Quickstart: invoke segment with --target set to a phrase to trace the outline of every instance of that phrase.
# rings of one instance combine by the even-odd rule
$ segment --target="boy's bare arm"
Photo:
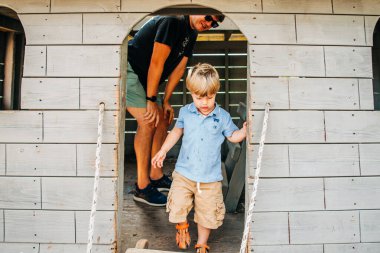
[[[180,128],[174,127],[167,137],[164,143],[161,148],[152,159],[151,162],[153,166],[161,168],[163,166],[163,162],[166,156],[166,154],[178,141],[182,135],[183,133],[183,128]]]
[[[229,137],[227,137],[228,140],[233,143],[237,143],[242,141],[246,138],[246,134],[247,130],[246,128],[247,124],[246,121],[243,125],[243,127],[239,130],[234,131],[232,135]]]

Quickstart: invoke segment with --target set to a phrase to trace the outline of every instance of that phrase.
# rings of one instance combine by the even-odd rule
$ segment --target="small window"
[[[374,102],[374,109],[376,110],[380,110],[380,21],[378,21],[375,27],[373,37],[372,61],[373,67],[373,82]]]
[[[20,91],[22,72],[24,59],[25,37],[24,31],[21,23],[16,13],[12,10],[8,8],[0,7],[0,110],[15,110],[20,109]]]

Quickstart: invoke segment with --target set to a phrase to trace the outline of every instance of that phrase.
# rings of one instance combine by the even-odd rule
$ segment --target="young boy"
[[[246,122],[240,131],[233,122],[229,114],[215,103],[215,96],[220,87],[219,77],[215,68],[208,64],[202,63],[191,68],[186,79],[186,85],[193,99],[193,103],[186,105],[180,109],[179,116],[175,126],[166,139],[160,150],[152,159],[152,165],[162,167],[166,154],[175,144],[183,134],[182,145],[173,176],[173,182],[168,195],[167,210],[170,222],[177,223],[176,227],[177,231],[176,240],[178,246],[182,249],[189,248],[190,240],[188,229],[187,215],[193,206],[195,210],[194,220],[197,224],[198,232],[198,239],[195,247],[197,253],[206,253],[210,251],[207,243],[211,229],[216,229],[222,225],[225,213],[225,207],[223,201],[221,181],[223,179],[221,171],[221,146],[225,137],[232,142],[241,142],[246,136]]]

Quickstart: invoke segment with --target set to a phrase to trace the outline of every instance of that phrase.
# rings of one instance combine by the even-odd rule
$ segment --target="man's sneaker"
[[[171,187],[172,181],[168,176],[164,175],[163,176],[163,177],[157,180],[150,180],[153,187],[157,188],[157,190],[161,192],[165,191],[169,191],[170,187]]]
[[[136,190],[133,197],[134,200],[140,202],[153,206],[165,206],[167,201],[167,197],[150,184],[145,188],[143,189],[139,189],[136,183]]]

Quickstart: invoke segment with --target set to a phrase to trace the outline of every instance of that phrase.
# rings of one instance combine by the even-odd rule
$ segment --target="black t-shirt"
[[[172,72],[182,59],[184,55],[191,58],[193,49],[197,36],[197,31],[192,29],[190,25],[188,16],[156,16],[148,21],[135,35],[133,39],[128,42],[128,61],[134,71],[138,76],[145,90],[147,87],[147,81],[148,71],[153,50],[154,42],[158,42],[170,46],[171,51],[165,63],[163,72],[160,81],[161,84]]]

